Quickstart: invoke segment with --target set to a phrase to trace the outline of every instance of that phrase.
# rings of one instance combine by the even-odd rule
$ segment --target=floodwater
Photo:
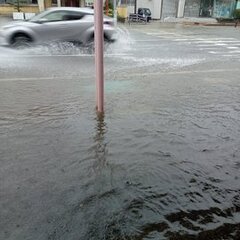
[[[180,49],[177,41],[164,40],[151,42],[145,34],[146,42],[138,41],[143,35],[130,29],[130,34],[125,28],[125,36],[107,50],[105,56],[105,70],[106,74],[105,97],[106,108],[104,116],[98,116],[95,112],[95,99],[94,60],[92,55],[65,45],[59,46],[28,49],[17,52],[9,49],[1,49],[0,110],[0,212],[0,239],[21,240],[35,239],[44,240],[133,240],[150,239],[159,240],[166,239],[187,240],[196,239],[207,240],[240,239],[240,233],[240,116],[239,99],[240,85],[237,69],[239,64],[225,58],[216,62],[220,58],[192,47],[181,45]]]

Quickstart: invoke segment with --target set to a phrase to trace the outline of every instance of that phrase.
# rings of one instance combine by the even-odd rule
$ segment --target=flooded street
[[[148,25],[127,25],[120,28],[118,41],[105,50],[105,116],[99,119],[95,112],[95,91],[94,56],[87,51],[68,44],[35,47],[23,50],[17,50],[1,47],[0,54],[0,239],[9,240],[139,240],[147,239],[162,240],[224,240],[240,238],[240,70],[240,30],[230,27],[205,27],[152,23]]]

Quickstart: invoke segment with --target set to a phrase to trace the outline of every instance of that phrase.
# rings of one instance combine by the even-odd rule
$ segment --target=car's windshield
[[[150,15],[151,15],[151,13],[150,9],[145,9],[145,14]]]
[[[47,15],[49,11],[46,11],[39,13],[28,20],[31,22],[35,22],[42,18],[43,18],[43,16]]]

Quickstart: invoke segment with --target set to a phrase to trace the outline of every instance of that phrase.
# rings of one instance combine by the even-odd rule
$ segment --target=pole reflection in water
[[[94,203],[91,207],[91,216],[88,216],[88,229],[87,233],[86,238],[91,239],[104,239],[105,237],[106,222],[108,218],[107,216],[110,214],[109,207],[111,204],[111,200],[109,197],[112,193],[113,186],[112,185],[112,171],[111,166],[107,163],[108,150],[108,146],[106,141],[107,127],[104,118],[104,114],[100,113],[97,113],[96,122],[94,141],[95,142],[94,151],[95,151],[94,162],[92,166],[94,177],[93,190],[95,197]]]
[[[105,141],[105,135],[107,131],[107,127],[105,122],[104,119],[104,114],[102,113],[97,113],[96,122],[96,134],[94,138],[95,146],[95,158],[96,160],[94,168],[96,175],[106,164],[107,148],[107,144]]]

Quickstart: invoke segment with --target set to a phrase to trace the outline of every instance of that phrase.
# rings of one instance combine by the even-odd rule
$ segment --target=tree
[[[21,7],[26,4],[27,4],[27,0],[15,0],[7,2],[8,4],[13,5],[15,10],[17,10],[17,12],[21,12]]]

